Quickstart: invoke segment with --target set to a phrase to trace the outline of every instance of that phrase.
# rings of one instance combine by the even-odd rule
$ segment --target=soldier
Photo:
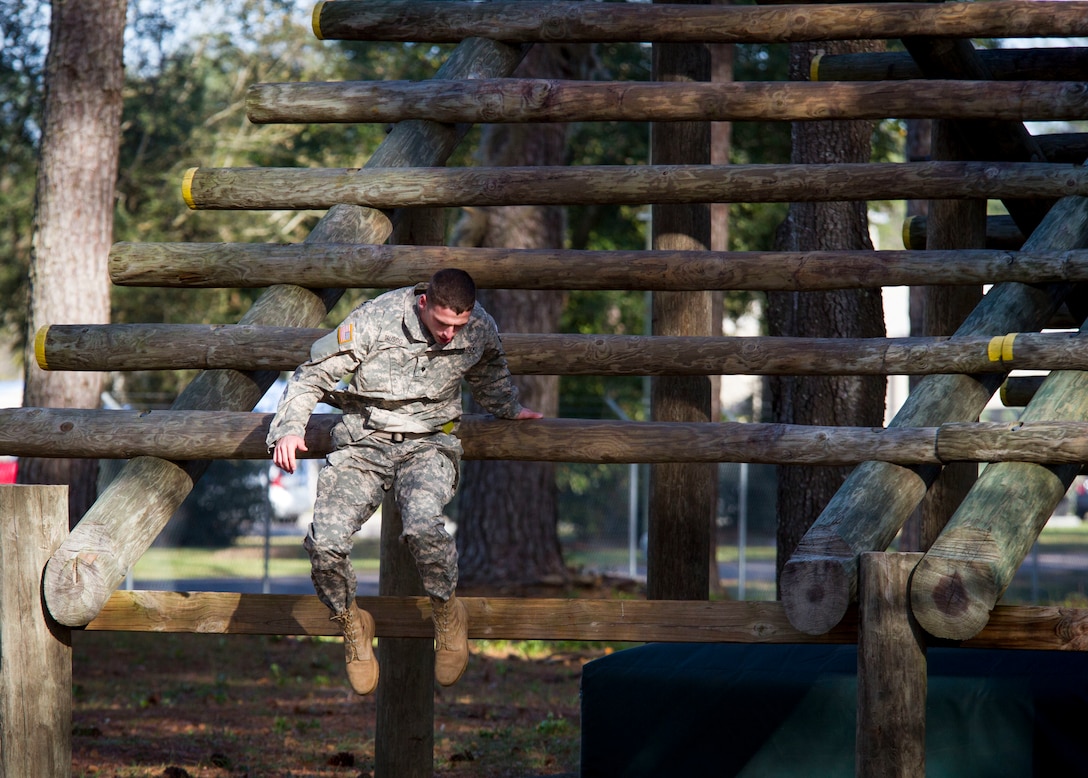
[[[380,505],[385,491],[392,489],[403,520],[403,538],[412,554],[432,605],[436,647],[435,675],[440,685],[452,685],[462,676],[468,660],[466,608],[454,595],[458,577],[456,543],[445,530],[443,510],[455,493],[462,447],[454,433],[461,414],[461,382],[464,378],[479,404],[500,419],[541,419],[541,414],[520,405],[494,321],[475,300],[475,283],[465,271],[446,268],[435,273],[427,284],[390,291],[359,306],[333,331],[313,344],[309,361],[299,366],[289,381],[266,438],[276,466],[293,473],[298,453],[307,450],[303,437],[306,423],[318,400],[338,406],[345,413],[332,432],[334,447],[319,475],[314,518],[303,544],[310,556],[314,589],[343,631],[348,678],[357,694],[370,694],[378,683],[379,668],[371,646],[375,631],[373,617],[356,604],[356,580],[350,557],[353,536]]]

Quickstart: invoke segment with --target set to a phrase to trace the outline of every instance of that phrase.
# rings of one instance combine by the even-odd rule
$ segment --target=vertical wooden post
[[[927,687],[926,651],[922,631],[914,619],[909,606],[908,589],[910,574],[923,554],[867,552],[860,556],[857,723],[856,734],[856,775],[862,778],[877,776],[884,778],[924,777],[925,773],[925,726]]]
[[[375,774],[378,778],[430,778],[433,774],[434,724],[434,699],[433,640],[417,638],[379,638],[377,653],[380,669],[377,699]],[[414,560],[406,545],[399,540],[402,529],[401,517],[391,496],[387,496],[382,507],[379,595],[423,595],[422,586]]]
[[[375,774],[380,778],[428,778],[433,775],[434,743],[434,663],[433,642],[429,639],[407,638],[385,638],[379,640],[377,654],[381,671],[377,699]],[[391,493],[383,502],[380,553],[379,595],[420,596],[424,593],[415,562],[406,545],[400,541],[403,521]],[[392,242],[399,245],[443,245],[445,236],[443,209],[397,211]]]
[[[72,675],[70,630],[55,623],[48,615],[41,596],[42,572],[49,558],[68,531],[68,489],[64,486],[0,486],[0,645],[0,778],[59,777],[71,775]]]
[[[647,575],[648,596],[655,599],[709,599],[709,526],[716,503],[716,467],[704,464],[663,464],[650,467],[650,506]],[[651,401],[653,419],[659,421],[710,422],[711,397],[710,380],[706,376],[694,377],[665,376],[652,380]],[[678,249],[706,250],[710,240],[710,212],[708,204],[654,206],[652,220],[653,248],[657,250]],[[705,292],[653,293],[653,335],[710,335],[711,295]],[[710,131],[708,122],[678,122],[651,127],[651,158],[655,164],[707,164],[710,159]],[[702,44],[653,44],[653,73],[655,81],[708,81],[710,76],[709,49]]]

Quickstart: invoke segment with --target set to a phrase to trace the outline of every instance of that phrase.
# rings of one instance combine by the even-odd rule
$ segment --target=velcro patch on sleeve
[[[338,343],[342,346],[352,341],[354,334],[354,328],[352,323],[343,323],[338,327],[337,334]]]

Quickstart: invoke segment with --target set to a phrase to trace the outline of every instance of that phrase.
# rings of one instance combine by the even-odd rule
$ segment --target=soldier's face
[[[468,322],[471,317],[471,310],[459,313],[443,306],[432,305],[428,303],[426,295],[421,295],[419,299],[419,307],[421,320],[437,342],[443,345],[448,344],[454,337]]]

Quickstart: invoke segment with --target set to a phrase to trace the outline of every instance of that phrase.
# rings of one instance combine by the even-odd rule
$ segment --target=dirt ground
[[[371,777],[374,771],[376,700],[353,695],[343,673],[343,648],[339,639],[225,635],[74,632],[73,642],[73,776],[196,778],[298,778],[316,776]],[[611,650],[602,646],[470,641],[473,653],[465,676],[452,688],[436,688],[434,775],[521,778],[578,774],[580,735],[579,683],[583,664]]]

